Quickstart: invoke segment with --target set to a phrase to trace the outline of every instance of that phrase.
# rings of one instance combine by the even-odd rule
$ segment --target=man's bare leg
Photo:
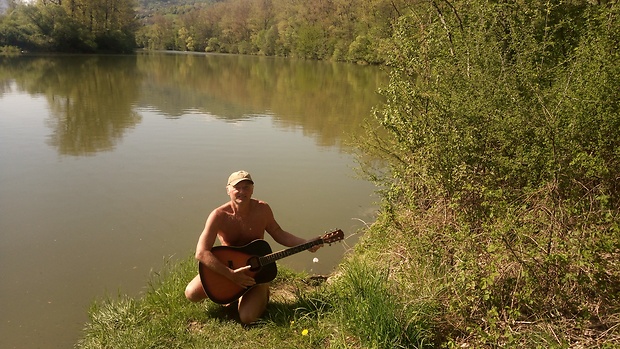
[[[199,274],[193,279],[191,280],[186,287],[185,291],[185,295],[187,299],[193,302],[198,302],[204,300],[207,296],[202,286]]]
[[[254,286],[239,299],[238,310],[240,321],[245,324],[251,324],[260,318],[266,309],[269,299],[269,283],[264,284],[259,284]],[[207,298],[207,296],[203,289],[199,274],[187,284],[185,291],[185,295],[187,299],[193,302],[199,302]]]
[[[257,284],[244,294],[239,301],[238,309],[240,320],[243,324],[251,324],[260,318],[265,311],[269,300],[269,282],[264,284]]]

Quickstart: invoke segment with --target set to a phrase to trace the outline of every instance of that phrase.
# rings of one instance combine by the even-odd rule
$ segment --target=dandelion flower
[[[307,330],[309,329],[304,329],[301,334],[303,335],[301,336],[307,336],[309,331]]]
[[[319,259],[315,257],[314,259],[313,257],[313,263],[318,263],[319,261]]]

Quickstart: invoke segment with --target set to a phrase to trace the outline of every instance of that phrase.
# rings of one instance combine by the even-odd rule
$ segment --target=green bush
[[[445,272],[444,321],[446,344],[473,337],[485,346],[494,343],[562,346],[583,337],[591,339],[610,338],[618,342],[620,275],[620,229],[620,177],[619,53],[618,4],[614,0],[597,6],[584,0],[558,4],[548,2],[492,3],[474,0],[456,3],[440,2],[422,3],[411,7],[411,14],[402,16],[395,32],[390,84],[382,91],[387,101],[375,114],[388,133],[387,137],[372,136],[377,141],[366,146],[370,152],[380,155],[389,171],[369,174],[384,188],[385,211],[402,231],[404,241],[415,239],[414,251],[431,260],[438,273]],[[561,335],[540,337],[523,335],[540,322],[564,325]]]

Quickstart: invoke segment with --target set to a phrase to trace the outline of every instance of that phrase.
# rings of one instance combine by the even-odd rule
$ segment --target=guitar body
[[[253,266],[245,273],[254,278],[257,284],[266,283],[272,281],[277,276],[277,268],[276,263],[272,263],[261,265],[257,263],[257,257],[261,257],[270,254],[272,251],[267,241],[263,240],[256,240],[246,245],[240,247],[224,246],[217,246],[212,248],[211,251],[219,261],[231,269],[237,269],[249,265]],[[224,276],[211,270],[203,264],[199,262],[199,273],[203,288],[210,299],[216,303],[223,304],[228,304],[233,302],[247,292],[250,288],[245,288],[240,286]]]

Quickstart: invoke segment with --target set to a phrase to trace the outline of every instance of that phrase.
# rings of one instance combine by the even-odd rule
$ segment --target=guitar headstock
[[[319,239],[324,243],[330,244],[344,239],[344,233],[342,230],[338,229],[333,231],[332,231],[325,234]]]

